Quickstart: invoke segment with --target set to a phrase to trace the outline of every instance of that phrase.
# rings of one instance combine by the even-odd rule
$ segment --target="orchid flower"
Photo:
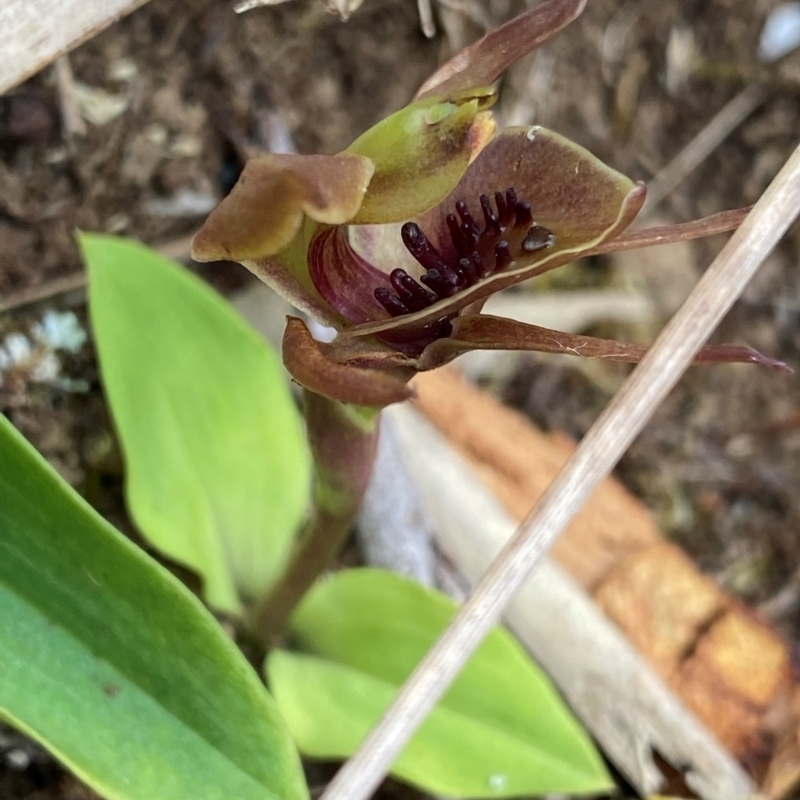
[[[284,361],[297,382],[320,394],[360,405],[382,406],[408,397],[407,382],[416,371],[435,368],[472,349],[543,350],[635,361],[644,353],[642,347],[566,334],[479,313],[488,295],[612,244],[631,223],[643,205],[645,190],[562,136],[539,127],[515,127],[498,132],[490,108],[498,96],[491,85],[512,63],[569,23],[581,12],[586,0],[552,0],[502,26],[454,58],[427,81],[411,104],[380,122],[337,155],[261,155],[248,162],[236,186],[211,215],[192,243],[195,260],[239,260],[298,308],[340,332],[332,344],[316,343],[301,320],[289,317],[284,343]],[[698,361],[770,361],[748,348],[712,345],[700,353]]]
[[[337,155],[264,154],[249,160],[233,190],[211,214],[193,241],[192,256],[199,261],[228,260],[241,262],[297,308],[338,332],[333,343],[315,341],[302,319],[289,316],[283,343],[284,363],[305,390],[307,427],[317,475],[311,516],[284,577],[254,615],[256,627],[269,637],[280,630],[292,608],[344,542],[369,478],[378,432],[379,409],[410,396],[409,380],[419,371],[435,368],[472,349],[539,350],[636,362],[645,347],[568,334],[480,313],[490,294],[589,254],[644,246],[731,230],[745,217],[738,211],[667,228],[626,232],[644,203],[645,188],[612,169],[577,144],[541,127],[519,127],[498,131],[490,109],[498,96],[492,85],[513,63],[579,16],[587,0],[551,0],[492,31],[437,70],[408,105],[377,124]],[[703,348],[697,361],[746,361],[782,366],[745,347],[722,345]]]

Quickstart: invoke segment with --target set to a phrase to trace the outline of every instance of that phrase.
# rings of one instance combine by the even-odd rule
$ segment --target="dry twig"
[[[84,290],[87,282],[87,275],[85,271],[78,271],[40,284],[27,287],[0,298],[0,314],[40,302],[45,301],[70,292]],[[179,261],[187,261],[189,257],[189,248],[194,234],[167,241],[155,248],[159,253],[167,258]]]
[[[559,564],[546,557],[505,612],[506,622],[553,679],[605,753],[644,797],[666,788],[666,778],[653,755],[655,751],[681,772],[690,788],[705,800],[746,800],[756,789],[741,767],[660,678],[617,627]],[[437,543],[465,577],[474,583],[514,529],[514,523],[439,431],[409,407],[395,406],[387,410],[388,418],[396,425],[407,462],[418,483],[435,528]]]
[[[427,38],[433,38],[436,33],[436,28],[431,4],[431,0],[417,0],[419,18],[422,31]]]
[[[86,135],[86,125],[81,115],[75,92],[75,84],[69,56],[65,54],[56,60],[55,67],[56,79],[58,90],[62,121],[64,131],[68,138],[77,135],[82,136]]]
[[[698,135],[693,138],[667,166],[662,169],[648,185],[647,198],[639,218],[644,219],[655,207],[669,193],[711,155],[722,142],[760,105],[767,99],[769,92],[766,86],[755,83],[746,87],[722,108],[708,123]]]
[[[418,666],[378,724],[329,785],[321,800],[366,800],[377,787],[403,748],[430,712],[551,545],[598,484],[608,474],[689,365],[694,356],[736,300],[763,261],[800,212],[800,146],[735,233],[640,364],[585,437],[577,451],[487,571],[450,626]]]

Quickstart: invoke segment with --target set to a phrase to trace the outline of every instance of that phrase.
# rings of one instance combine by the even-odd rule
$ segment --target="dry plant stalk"
[[[355,755],[340,769],[320,800],[366,800],[377,787],[400,752],[494,624],[525,579],[598,484],[608,474],[689,365],[693,357],[736,300],[763,261],[800,212],[800,147],[797,148],[738,231],[734,234],[678,312],[663,331],[650,351],[588,432],[581,445],[492,565],[446,631],[418,666],[378,724],[373,729]]]
[[[702,800],[750,800],[756,792],[755,784],[711,732],[688,709],[591,598],[553,559],[545,556],[504,612],[505,623],[547,672],[604,753],[643,798],[663,792],[669,785],[663,763],[678,768],[687,787]],[[475,583],[529,508],[516,515],[506,513],[474,467],[474,462],[422,417],[406,406],[393,406],[384,414],[399,430],[405,459],[418,482],[425,510],[431,516],[436,543],[465,580]],[[604,494],[607,507],[625,491],[611,479],[604,481],[593,496],[595,501]],[[500,417],[516,414],[473,387],[465,393],[497,406]],[[526,462],[537,461],[538,449],[528,447]],[[533,429],[516,420],[517,433],[535,433]],[[575,534],[574,522],[558,543]]]
[[[652,212],[656,205],[678,186],[681,182],[706,160],[728,136],[734,130],[768,98],[769,92],[768,88],[761,84],[751,84],[741,91],[714,116],[698,135],[691,140],[670,163],[661,170],[648,185],[648,194],[639,219],[643,219]]]

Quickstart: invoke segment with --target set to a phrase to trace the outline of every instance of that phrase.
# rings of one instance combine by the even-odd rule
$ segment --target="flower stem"
[[[269,643],[282,632],[291,613],[318,576],[326,569],[341,549],[350,531],[371,475],[377,445],[380,409],[346,404],[323,396],[306,389],[304,393],[305,416],[308,438],[314,462],[314,484],[310,516],[300,536],[281,579],[254,609],[252,619],[259,638]]]

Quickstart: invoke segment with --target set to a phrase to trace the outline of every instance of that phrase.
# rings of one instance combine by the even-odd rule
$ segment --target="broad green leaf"
[[[342,758],[350,755],[386,708],[400,686],[452,618],[457,607],[449,599],[397,575],[380,570],[361,569],[342,572],[317,587],[303,600],[289,626],[304,652],[273,651],[267,659],[267,672],[272,692],[302,753],[318,758]],[[590,740],[561,701],[552,685],[505,629],[495,628],[401,755],[392,770],[396,776],[429,792],[462,797],[506,797],[523,795],[597,793],[614,786]]]
[[[240,652],[198,600],[172,576],[96,514],[0,415],[0,716],[36,739],[107,800],[308,800],[297,753],[272,700]]]
[[[309,499],[310,465],[299,415],[293,403],[277,357],[263,340],[218,295],[190,273],[138,243],[114,237],[84,234],[79,237],[89,272],[90,311],[104,385],[126,460],[126,494],[130,513],[146,540],[167,556],[197,571],[203,577],[205,598],[215,609],[238,613],[242,602],[262,597],[281,570]]]

